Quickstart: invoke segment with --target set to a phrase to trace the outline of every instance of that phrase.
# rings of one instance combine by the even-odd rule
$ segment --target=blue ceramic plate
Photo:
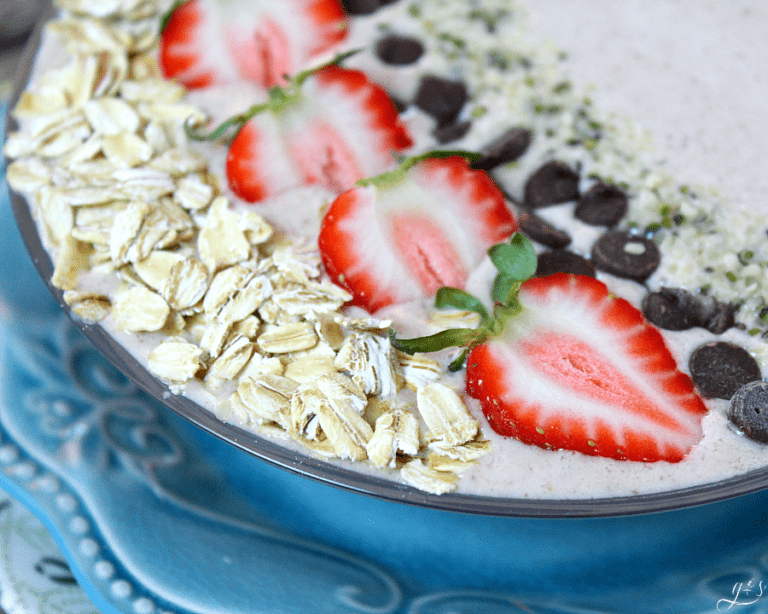
[[[104,614],[478,614],[482,613],[601,614],[632,612],[681,614],[725,611],[768,612],[768,528],[768,494],[745,495],[717,503],[659,513],[601,518],[522,518],[459,513],[437,509],[429,497],[419,501],[424,507],[361,495],[349,488],[335,488],[333,476],[317,482],[274,466],[214,436],[152,399],[105,358],[61,311],[35,273],[13,223],[5,186],[0,204],[0,436],[0,485],[36,513],[59,543],[73,575]],[[512,502],[514,513],[569,515],[567,503]],[[596,514],[620,510],[594,501],[590,510]],[[62,612],[60,604],[50,601],[42,612]],[[589,512],[588,504],[579,505],[573,515]],[[672,508],[675,494],[661,500]],[[0,598],[13,594],[2,587]]]
[[[768,534],[768,494],[756,493],[713,504],[660,513],[602,518],[521,518],[459,513],[437,509],[427,497],[417,507],[332,486],[336,479],[311,480],[269,464],[214,436],[152,399],[110,363],[61,311],[35,272],[16,231],[4,184],[0,209],[0,461],[0,485],[31,509],[57,539],[74,576],[104,614],[255,614],[455,614],[506,613],[570,614],[638,612],[680,614],[725,611],[768,612]],[[568,515],[568,503],[513,502],[515,512]],[[619,510],[592,502],[594,514]],[[573,515],[582,515],[590,508],[582,503]],[[675,506],[674,494],[663,500],[668,507]],[[44,611],[62,612],[51,602]]]
[[[36,240],[25,204],[17,199],[12,207],[3,181],[0,191],[0,485],[36,513],[58,542],[72,573],[96,606],[106,614],[473,614],[486,613],[587,614],[632,612],[682,614],[734,610],[747,613],[768,611],[768,504],[767,493],[743,494],[763,484],[754,477],[691,491],[616,501],[572,502],[501,501],[458,497],[431,497],[293,456],[212,420],[190,405],[167,407],[141,389],[157,393],[109,343],[96,326],[80,331],[61,310],[36,272],[13,221],[14,211],[42,279],[49,278],[50,266]],[[3,585],[0,604],[8,612],[22,611]],[[40,611],[64,612],[52,595]],[[663,508],[685,508],[651,514],[616,515]],[[684,507],[730,496],[716,504]],[[441,508],[497,514],[468,514]]]

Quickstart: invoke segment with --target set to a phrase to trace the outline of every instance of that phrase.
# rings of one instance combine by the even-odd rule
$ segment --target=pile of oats
[[[208,114],[185,101],[185,88],[162,78],[156,60],[160,18],[169,3],[146,0],[58,0],[59,16],[47,25],[46,40],[65,51],[51,68],[35,76],[12,113],[22,128],[9,136],[3,152],[14,161],[7,167],[8,184],[27,198],[37,218],[41,236],[54,260],[53,285],[62,290],[70,309],[88,323],[111,319],[120,331],[140,335],[160,333],[162,339],[149,354],[147,369],[179,394],[194,380],[218,398],[217,416],[249,429],[289,437],[316,456],[364,462],[399,474],[405,482],[435,495],[455,490],[460,475],[491,448],[458,393],[438,381],[445,372],[439,363],[422,356],[407,356],[393,350],[386,335],[390,322],[348,317],[342,307],[352,297],[325,278],[317,252],[278,233],[258,213],[233,207],[217,177],[210,172],[205,158],[189,146],[184,125],[204,125]],[[115,290],[103,294],[82,288],[84,274],[110,277]]]

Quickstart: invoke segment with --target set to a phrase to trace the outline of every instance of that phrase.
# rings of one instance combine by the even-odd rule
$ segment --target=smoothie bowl
[[[59,302],[106,357],[165,406],[235,446],[295,473],[366,494],[438,509],[510,516],[600,516],[675,509],[755,492],[768,486],[768,427],[764,425],[768,278],[765,212],[758,207],[766,172],[723,166],[722,147],[693,147],[686,138],[704,143],[722,105],[698,82],[682,81],[685,61],[647,78],[633,62],[654,63],[658,56],[618,44],[627,30],[642,38],[644,19],[676,24],[675,16],[595,4],[576,32],[592,26],[597,41],[585,48],[562,27],[560,4],[397,2],[374,6],[300,1],[242,12],[246,4],[195,0],[175,6],[135,2],[123,8],[63,0],[33,46],[13,104],[5,151],[15,215],[35,265]],[[653,29],[652,50],[686,37],[684,61],[706,36],[669,28]],[[741,71],[745,101],[761,89],[760,77]],[[608,44],[627,65],[626,79],[600,49]],[[625,30],[600,27],[612,9]],[[660,147],[628,114],[650,122]],[[748,27],[724,8],[731,32]],[[659,85],[665,77],[680,88],[674,99]],[[734,79],[729,58],[711,68]],[[540,41],[554,33],[569,54]],[[699,131],[683,137],[678,113]],[[567,72],[597,84],[590,93]],[[723,194],[701,184],[722,184]],[[737,112],[745,123],[752,107]]]

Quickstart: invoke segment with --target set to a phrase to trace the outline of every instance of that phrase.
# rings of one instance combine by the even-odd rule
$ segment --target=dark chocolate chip
[[[468,92],[463,82],[453,81],[430,75],[425,75],[421,80],[413,102],[421,109],[436,119],[439,126],[445,126],[454,123],[459,113],[468,99]]]
[[[482,152],[482,158],[472,164],[472,168],[489,171],[496,167],[516,160],[523,155],[528,148],[532,139],[532,135],[529,130],[522,128],[512,128],[485,147]]]
[[[462,138],[468,132],[471,127],[471,121],[464,121],[450,124],[445,126],[441,126],[435,129],[432,134],[440,144],[444,144]]]
[[[595,277],[595,269],[591,262],[576,253],[563,249],[558,249],[539,254],[537,263],[536,276],[540,277],[560,272],[565,273]]]
[[[762,381],[755,381],[747,384],[738,389],[731,399],[728,409],[728,419],[748,438],[761,443],[768,443],[768,382]]]
[[[718,301],[713,297],[706,297],[702,296],[700,300],[699,322],[698,325],[708,330],[714,334],[721,334],[735,325],[735,315],[736,309],[734,305],[729,303],[722,303]]]
[[[682,289],[674,288],[663,288],[659,291],[649,293],[643,300],[642,309],[647,319],[653,324],[663,329],[679,331],[697,327],[702,327],[715,334],[721,334],[735,325],[735,308],[732,304],[719,302],[713,297],[694,294]]]
[[[537,208],[579,199],[579,176],[577,172],[562,162],[556,161],[551,161],[544,164],[529,177],[525,185],[523,205],[527,208]]]
[[[605,233],[601,236],[592,248],[591,259],[597,268],[618,277],[631,279],[643,283],[656,269],[660,263],[660,252],[654,241],[639,235],[633,235],[625,231],[613,230]]]
[[[553,249],[561,249],[570,245],[572,239],[568,233],[560,229],[555,228],[531,211],[520,211],[518,214],[518,219],[521,231],[529,237],[530,239]]]
[[[395,35],[391,34],[378,41],[376,45],[376,54],[380,60],[386,64],[397,66],[402,66],[412,64],[418,61],[424,52],[424,48],[421,42],[415,38]]]
[[[580,199],[575,208],[574,215],[588,225],[614,227],[626,213],[628,208],[628,199],[625,193],[618,187],[600,182],[589,189]]]
[[[761,379],[761,371],[755,359],[744,349],[734,344],[727,342],[712,342],[699,347],[692,354],[689,361],[689,367],[693,381],[701,394],[706,397],[712,398],[731,399],[739,388],[747,384]]]
[[[364,15],[373,13],[379,8],[380,4],[379,0],[341,0],[342,7],[348,15]]]
[[[661,290],[647,294],[643,299],[641,307],[646,318],[654,325],[666,330],[677,331],[687,330],[698,326],[697,314],[699,310],[699,303],[695,296],[684,290],[673,288],[662,288]]]

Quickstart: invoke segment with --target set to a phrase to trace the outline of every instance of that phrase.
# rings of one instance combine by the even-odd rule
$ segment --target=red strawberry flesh
[[[353,101],[356,108],[351,109],[356,119],[362,120],[365,127],[370,131],[377,150],[385,152],[400,151],[410,148],[413,144],[410,135],[401,123],[393,102],[383,88],[372,83],[362,71],[343,68],[336,65],[329,65],[316,74],[316,81],[320,90],[325,92],[334,91],[340,99]],[[333,101],[329,100],[327,104],[333,105]]]
[[[453,287],[462,286],[467,278],[468,274],[453,246],[440,227],[427,217],[408,213],[392,216],[392,230],[395,247],[406,263],[408,268],[417,278],[426,295],[435,294],[440,287],[447,286]]]
[[[263,115],[251,119],[240,131],[231,144],[226,159],[226,175],[230,187],[235,194],[249,202],[257,202],[301,183],[301,179],[291,159],[279,127],[271,116]]]
[[[519,297],[524,313],[510,322],[504,335],[472,350],[467,359],[467,392],[478,400],[494,431],[546,449],[564,449],[622,460],[676,462],[683,459],[702,436],[701,419],[707,410],[688,377],[677,370],[675,362],[658,331],[646,323],[641,313],[625,300],[613,297],[602,282],[583,276],[559,274],[523,283]]]
[[[311,0],[305,10],[315,28],[316,38],[314,46],[309,49],[309,55],[314,56],[324,53],[343,41],[347,35],[346,22],[346,12],[339,0]]]
[[[228,183],[235,194],[248,202],[257,202],[298,185],[320,185],[337,194],[352,187],[359,179],[384,172],[394,165],[395,155],[413,144],[385,91],[368,80],[362,72],[329,65],[311,76],[302,84],[300,96],[287,102],[278,112],[264,111],[248,121],[231,143],[227,157],[226,168]]]
[[[161,37],[159,62],[165,78],[178,78],[188,89],[198,89],[206,87],[212,84],[216,78],[215,70],[211,67],[205,68],[195,66],[198,62],[195,50],[195,44],[203,24],[204,19],[198,0],[192,0],[176,8],[169,18]]]
[[[176,79],[190,89],[204,88],[214,84],[248,80],[265,87],[284,84],[286,75],[297,73],[322,54],[328,52],[346,37],[345,14],[339,0],[281,0],[277,2],[262,0],[191,0],[175,8],[162,32],[160,43],[160,66],[165,78]]]
[[[385,306],[431,296],[443,285],[463,287],[469,273],[483,261],[490,246],[506,239],[518,228],[516,218],[506,205],[504,198],[485,172],[472,170],[463,157],[427,159],[410,169],[403,182],[387,187],[358,187],[344,193],[332,203],[321,225],[319,247],[326,270],[333,279],[353,295],[353,303],[373,312]]]
[[[367,307],[371,313],[384,306],[395,302],[396,296],[389,291],[391,285],[382,283],[381,279],[368,272],[375,267],[375,257],[371,257],[372,251],[366,250],[363,241],[358,242],[357,226],[369,224],[369,232],[374,233],[376,197],[376,191],[371,188],[356,188],[342,193],[333,203],[323,219],[319,239],[319,247],[326,272],[336,283],[353,294],[353,303]]]

